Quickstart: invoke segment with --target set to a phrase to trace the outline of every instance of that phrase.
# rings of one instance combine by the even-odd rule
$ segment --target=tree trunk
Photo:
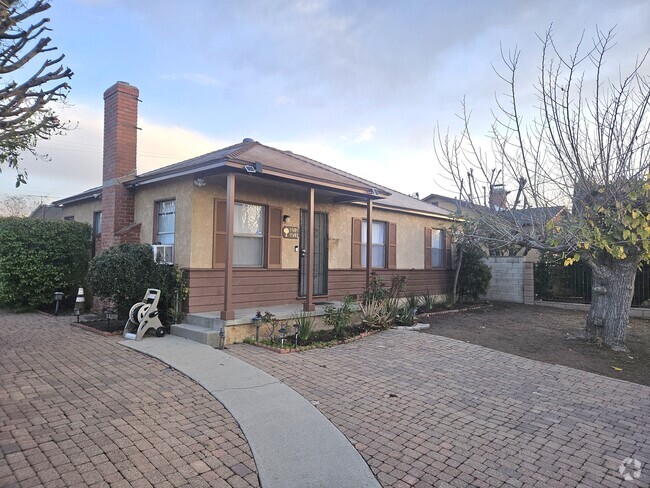
[[[585,337],[592,339],[601,339],[608,346],[614,350],[625,351],[626,334],[629,321],[629,314],[634,291],[634,283],[638,264],[637,260],[612,260],[607,263],[598,262],[592,259],[588,263],[592,271],[592,298],[585,329]]]
[[[457,286],[459,278],[459,274],[461,269],[463,257],[463,246],[458,246],[458,250],[459,254],[456,265],[456,270],[454,278],[452,294],[452,305],[456,303],[457,299]]]

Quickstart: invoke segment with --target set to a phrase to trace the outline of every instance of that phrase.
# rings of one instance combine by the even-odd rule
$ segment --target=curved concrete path
[[[310,402],[274,377],[241,360],[208,346],[173,336],[163,338],[146,338],[140,342],[121,340],[120,344],[152,356],[168,364],[196,381],[221,402],[238,422],[248,441],[256,463],[262,488],[321,487],[356,488],[380,486],[365,461],[344,435],[321,413]]]

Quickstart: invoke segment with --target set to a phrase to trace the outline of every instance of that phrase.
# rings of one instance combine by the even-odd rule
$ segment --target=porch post
[[[226,216],[226,239],[225,254],[224,277],[224,305],[221,314],[221,320],[234,320],[234,309],[232,303],[233,258],[233,244],[234,222],[235,192],[235,174],[231,172],[227,174]]]
[[[367,232],[366,263],[366,288],[368,288],[372,271],[372,233],[373,211],[373,201],[368,197],[367,204]]]
[[[316,309],[313,303],[313,290],[314,268],[314,188],[309,188],[308,193],[308,209],[307,232],[306,255],[305,264],[307,268],[306,285],[306,300],[304,304],[304,311],[312,311]]]

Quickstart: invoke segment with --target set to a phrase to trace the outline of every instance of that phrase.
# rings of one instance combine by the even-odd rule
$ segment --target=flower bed
[[[295,341],[295,337],[286,337],[283,347],[276,341],[272,343],[267,339],[263,339],[256,343],[253,339],[245,339],[244,343],[252,345],[273,351],[282,354],[294,352],[302,352],[314,349],[332,347],[337,345],[350,343],[371,335],[381,332],[381,330],[368,330],[359,332],[355,335],[343,339],[321,340],[317,340],[318,332],[314,334],[316,335],[315,341],[310,340],[308,344],[298,345],[296,348]],[[333,331],[318,331],[331,333]]]

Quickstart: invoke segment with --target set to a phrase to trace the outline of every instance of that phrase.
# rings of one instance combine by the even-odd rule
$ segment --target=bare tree
[[[4,198],[0,203],[0,217],[27,217],[38,205],[38,200],[32,197],[28,197],[20,195],[12,195]]]
[[[41,55],[57,50],[50,45],[51,39],[47,37],[49,18],[39,18],[39,14],[50,8],[50,3],[45,0],[37,0],[30,6],[24,0],[0,0],[0,166],[4,163],[17,171],[16,187],[26,182],[26,173],[19,168],[20,154],[26,151],[38,156],[35,147],[39,139],[46,139],[66,129],[66,124],[61,121],[51,108],[54,102],[65,100],[70,86],[63,80],[71,78],[73,74],[71,70],[60,65],[65,55],[43,59]],[[33,64],[38,58],[40,64]]]
[[[434,144],[439,162],[446,168],[458,187],[462,198],[471,205],[472,237],[493,248],[516,246],[562,254],[566,265],[582,259],[591,269],[593,276],[592,302],[585,329],[586,338],[600,338],[613,349],[624,349],[636,271],[642,262],[650,259],[650,185],[649,122],[650,85],[648,76],[641,71],[648,52],[638,58],[630,72],[611,81],[605,77],[605,60],[614,40],[614,33],[597,30],[591,46],[584,50],[582,38],[573,52],[567,55],[558,52],[550,28],[541,39],[541,60],[535,85],[538,107],[537,115],[527,123],[521,113],[516,81],[520,50],[502,54],[505,70],[496,72],[508,88],[504,97],[498,97],[488,151],[482,150],[470,133],[470,115],[463,102],[464,130],[454,138],[436,131]],[[513,206],[497,208],[489,202],[480,203],[476,198],[480,188],[488,188],[491,195],[499,179],[518,189]],[[567,209],[556,217],[558,205]]]

